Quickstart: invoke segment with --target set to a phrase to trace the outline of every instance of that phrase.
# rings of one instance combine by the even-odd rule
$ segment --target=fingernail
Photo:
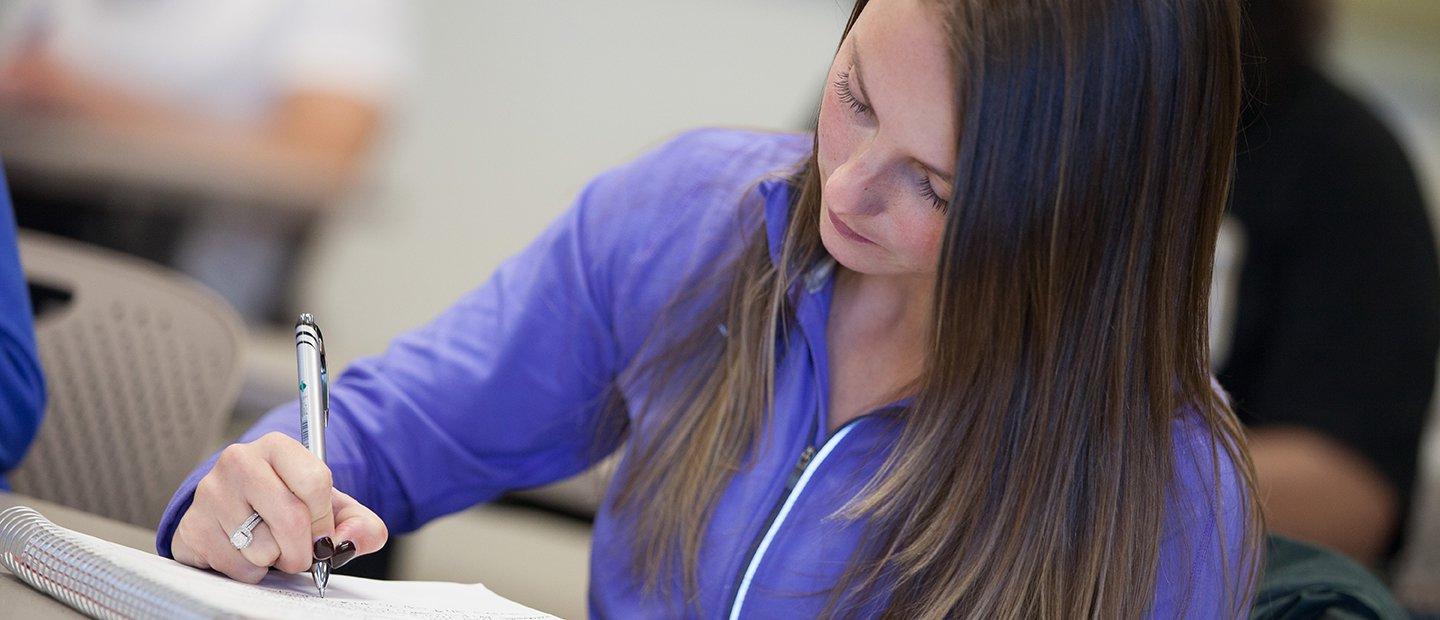
[[[356,552],[355,547],[352,541],[345,541],[336,547],[333,557],[331,559],[332,569],[337,569],[344,565],[354,558]]]
[[[313,549],[313,555],[315,560],[322,561],[330,558],[335,555],[336,548],[331,538],[327,536],[318,539],[314,542]]]

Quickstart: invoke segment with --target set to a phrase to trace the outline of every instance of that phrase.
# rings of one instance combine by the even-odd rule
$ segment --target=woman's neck
[[[918,279],[860,274],[842,269],[837,274],[827,333],[830,365],[828,426],[831,431],[860,415],[906,394],[914,385],[924,368],[926,346],[925,337],[930,308],[930,283]]]
[[[899,342],[921,343],[930,318],[933,292],[933,280],[927,275],[919,276],[911,275],[901,276],[858,273],[837,265],[832,315],[838,311],[844,319],[847,329],[859,329],[861,334],[897,338]]]

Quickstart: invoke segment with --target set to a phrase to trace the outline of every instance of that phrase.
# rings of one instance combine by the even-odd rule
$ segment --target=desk
[[[140,193],[154,197],[203,198],[201,202],[261,206],[284,211],[325,212],[343,179],[338,172],[301,157],[258,153],[231,144],[214,142],[212,136],[197,136],[151,128],[137,129],[108,126],[94,121],[0,108],[0,145],[7,166],[16,177],[24,177],[54,193],[90,197],[97,191]],[[167,200],[183,204],[196,201]]]
[[[154,553],[154,532],[135,526],[21,495],[0,492],[0,510],[16,505],[30,506],[57,525],[137,549]],[[67,606],[30,587],[0,566],[0,599],[3,603],[0,616],[33,619],[74,618],[83,616]]]

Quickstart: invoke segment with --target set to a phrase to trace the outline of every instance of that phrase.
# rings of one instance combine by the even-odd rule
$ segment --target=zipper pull
[[[796,484],[816,452],[814,446],[807,446],[802,452],[795,468],[788,479],[786,487],[787,491],[793,488]]]

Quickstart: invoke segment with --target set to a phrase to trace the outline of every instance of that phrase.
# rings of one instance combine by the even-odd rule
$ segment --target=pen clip
[[[299,316],[295,329],[296,342],[297,346],[303,343],[312,345],[318,355],[318,367],[320,382],[318,403],[322,417],[328,421],[328,370],[323,335],[312,314],[304,313]]]
[[[300,315],[295,327],[297,344],[303,340],[301,336],[308,336],[308,340],[312,341],[320,357],[321,368],[324,369],[325,359],[325,353],[322,334],[312,314],[306,313]]]

